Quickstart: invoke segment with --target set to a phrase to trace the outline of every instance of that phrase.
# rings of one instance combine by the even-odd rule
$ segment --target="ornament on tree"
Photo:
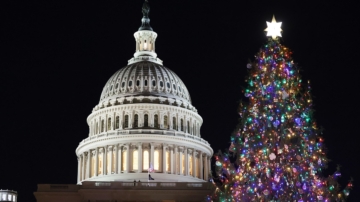
[[[269,156],[270,160],[275,160],[276,159],[276,155],[273,153],[272,152]]]

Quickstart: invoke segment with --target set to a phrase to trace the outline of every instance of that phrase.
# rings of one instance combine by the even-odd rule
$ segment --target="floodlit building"
[[[0,189],[0,202],[17,202],[17,193],[16,191],[8,190],[4,190]]]
[[[208,142],[201,137],[200,130],[203,120],[192,103],[187,87],[175,73],[163,65],[155,51],[155,42],[157,35],[150,26],[149,11],[149,3],[145,1],[142,9],[143,15],[141,28],[134,34],[136,45],[136,51],[133,58],[128,61],[128,65],[113,74],[104,86],[99,102],[88,117],[89,132],[88,137],[82,140],[76,150],[76,154],[78,158],[77,185],[60,185],[40,184],[35,195],[38,202],[66,201],[91,202],[154,201],[203,201],[212,189],[212,185],[208,182],[211,171],[210,161],[213,151]]]

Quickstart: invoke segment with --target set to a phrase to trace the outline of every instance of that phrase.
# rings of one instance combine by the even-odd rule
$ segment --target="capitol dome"
[[[110,78],[103,89],[100,99],[100,105],[106,105],[113,101],[118,100],[118,101],[132,98],[137,102],[146,102],[158,98],[162,100],[166,100],[163,98],[170,98],[181,103],[185,107],[191,107],[193,110],[189,93],[186,87],[179,77],[171,70],[159,64],[147,61],[143,61],[141,62],[133,63],[119,70],[112,76]]]
[[[76,154],[78,158],[78,176],[77,181],[79,185],[86,181],[144,181],[153,180],[159,182],[203,182],[208,180],[211,173],[210,161],[213,151],[208,142],[201,137],[200,130],[203,120],[191,102],[190,94],[181,79],[171,70],[163,66],[163,62],[157,56],[155,52],[155,41],[158,35],[151,28],[148,15],[150,8],[146,0],[142,9],[143,15],[141,28],[134,34],[136,42],[136,51],[133,58],[128,61],[128,65],[113,74],[103,88],[99,103],[93,108],[92,112],[87,118],[89,129],[88,137],[82,140],[76,150]]]

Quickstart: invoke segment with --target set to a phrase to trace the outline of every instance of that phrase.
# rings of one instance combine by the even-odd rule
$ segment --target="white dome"
[[[103,89],[100,99],[100,103],[106,103],[110,101],[131,96],[151,96],[167,98],[172,98],[181,102],[191,104],[191,101],[189,93],[186,87],[179,77],[171,70],[159,64],[154,63],[152,62],[144,61],[131,64],[117,71],[108,81]]]

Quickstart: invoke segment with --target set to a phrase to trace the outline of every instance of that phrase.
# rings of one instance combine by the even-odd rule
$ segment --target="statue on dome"
[[[145,0],[145,1],[142,8],[142,12],[144,17],[148,17],[150,9],[150,7],[148,3],[148,0]]]

